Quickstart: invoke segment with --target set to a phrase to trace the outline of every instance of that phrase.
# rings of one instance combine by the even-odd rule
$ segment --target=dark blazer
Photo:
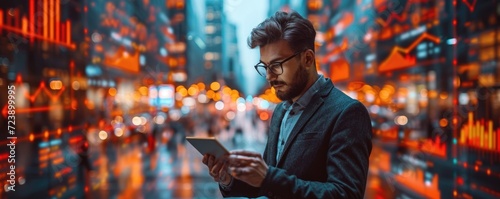
[[[278,104],[272,116],[269,135],[263,158],[269,167],[265,178],[260,188],[256,188],[238,180],[234,180],[229,192],[221,188],[222,196],[229,197],[237,196],[252,197],[266,196],[272,198],[364,198],[370,155],[372,147],[371,137],[372,133],[370,117],[365,107],[358,101],[353,99],[334,87],[329,78],[320,90],[315,94],[305,109],[288,138],[281,158],[276,163],[277,145],[281,122],[285,112],[282,103]]]

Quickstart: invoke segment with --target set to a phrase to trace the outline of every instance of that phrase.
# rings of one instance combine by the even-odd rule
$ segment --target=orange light
[[[57,41],[61,41],[60,38],[60,24],[61,26],[60,21],[60,0],[56,0],[55,7],[56,5],[55,22],[55,40]]]
[[[218,92],[214,94],[213,99],[214,101],[218,101],[221,100],[222,97],[221,96],[220,92]]]
[[[190,96],[194,96],[197,95],[199,91],[197,87],[193,86],[188,89],[188,93]]]
[[[110,88],[108,92],[110,96],[115,96],[117,94],[117,90],[114,88]]]
[[[226,95],[230,95],[231,93],[231,88],[230,88],[226,86],[225,85],[222,91],[222,93]]]
[[[442,127],[446,127],[448,124],[448,120],[446,118],[442,118],[439,122],[440,126]]]
[[[440,98],[443,99],[443,100],[448,98],[448,94],[446,92],[442,92],[441,94],[440,92]]]
[[[3,12],[0,8],[0,26],[4,25],[3,24]],[[1,29],[0,28],[0,30],[1,30]]]
[[[269,118],[269,114],[266,112],[261,112],[259,115],[260,119],[264,121],[267,121]]]
[[[206,87],[204,83],[202,82],[198,83],[197,85],[200,91],[201,90],[205,90],[205,86]]]
[[[54,0],[50,0],[49,7],[50,7],[49,12],[49,34],[50,32],[49,36],[50,40],[54,40],[55,36],[54,38],[54,28],[55,30],[54,23],[54,13],[55,15],[54,8]]]
[[[208,90],[206,94],[207,98],[212,99],[214,97],[215,93],[213,90]]]
[[[478,169],[480,168],[476,165],[474,169],[476,171],[480,170]]]
[[[456,190],[454,190],[453,193],[453,194],[455,198],[458,194]]]
[[[29,35],[27,34],[29,34],[28,29],[28,19],[25,17],[23,17],[22,20],[22,30],[23,34]]]
[[[183,97],[187,96],[188,92],[186,88],[182,87],[183,88],[179,89],[178,93]]]
[[[176,92],[179,92],[182,88],[186,88],[185,87],[181,85],[176,87]]]
[[[487,169],[487,175],[491,175],[491,170],[489,169]]]
[[[210,88],[215,91],[219,90],[220,88],[220,84],[217,82],[213,82],[210,84]]]
[[[44,24],[43,29],[43,36],[44,38],[48,38],[48,26],[49,28],[48,23],[48,13],[50,12],[48,8],[48,0],[43,0],[43,26]]]
[[[57,130],[57,134],[60,135],[61,135],[62,131],[60,128]]]
[[[49,131],[46,130],[44,133],[44,137],[47,138],[49,137]]]
[[[50,88],[53,90],[58,90],[62,89],[63,83],[62,85],[62,81],[58,80],[54,80],[50,82]]]
[[[71,24],[69,20],[67,20],[66,23],[66,44],[69,44],[67,45],[71,44]]]
[[[34,135],[31,133],[29,136],[29,141],[32,142],[34,141]]]

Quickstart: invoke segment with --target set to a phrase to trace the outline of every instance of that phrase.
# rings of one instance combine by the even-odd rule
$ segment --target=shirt
[[[278,162],[282,154],[283,150],[289,135],[302,114],[304,109],[311,100],[314,94],[318,92],[321,86],[327,81],[323,75],[319,75],[319,77],[313,85],[294,103],[292,104],[288,101],[284,102],[283,106],[285,110],[285,114],[281,123],[280,132],[277,147],[277,152],[276,161]]]

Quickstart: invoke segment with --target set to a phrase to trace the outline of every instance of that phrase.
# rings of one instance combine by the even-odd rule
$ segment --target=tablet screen
[[[213,155],[217,158],[218,158],[225,154],[229,153],[227,149],[219,142],[213,137],[186,137],[186,140],[203,155],[208,153]]]

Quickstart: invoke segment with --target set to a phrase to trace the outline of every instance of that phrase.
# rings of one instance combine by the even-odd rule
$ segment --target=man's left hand
[[[248,184],[255,187],[260,187],[267,173],[268,167],[260,154],[258,153],[246,151],[231,151],[229,158],[229,170],[232,176],[237,179],[247,183]]]

